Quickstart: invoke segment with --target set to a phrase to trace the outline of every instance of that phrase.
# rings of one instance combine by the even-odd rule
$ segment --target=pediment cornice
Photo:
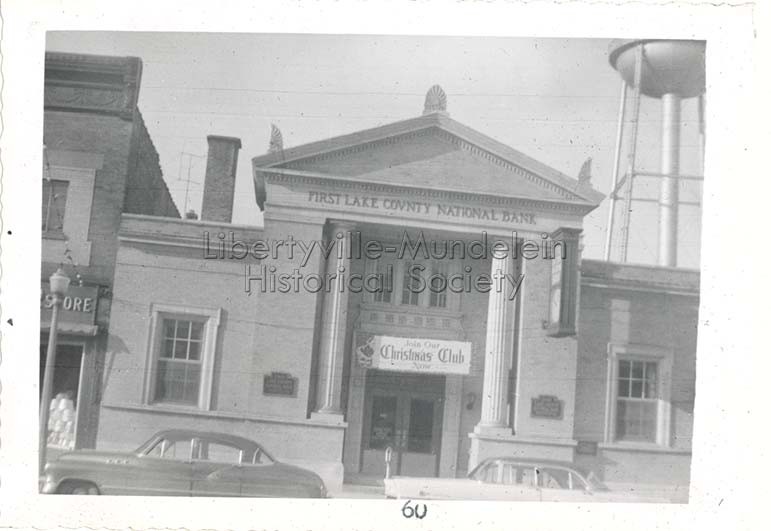
[[[542,211],[558,212],[576,216],[583,216],[595,207],[583,202],[552,200],[543,200],[513,196],[485,194],[433,188],[428,188],[398,184],[378,182],[367,180],[357,180],[282,168],[272,168],[260,170],[267,184],[282,185],[290,187],[321,187],[342,192],[351,191],[419,199],[429,199],[451,201],[469,205],[484,204],[505,207],[519,207]]]

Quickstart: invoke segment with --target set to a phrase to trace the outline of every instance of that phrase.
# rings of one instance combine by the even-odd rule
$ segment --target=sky
[[[262,216],[254,200],[250,159],[267,151],[272,122],[281,130],[286,148],[421,115],[426,90],[438,83],[447,94],[449,116],[574,178],[586,159],[592,157],[592,186],[607,195],[611,187],[621,79],[608,63],[608,39],[568,39],[205,33],[84,32],[48,32],[46,49],[55,51],[141,57],[144,65],[138,104],[159,155],[164,177],[180,211],[200,210],[207,151],[206,135],[236,136],[243,141],[238,163],[233,222],[262,225]],[[657,219],[655,203],[634,202],[631,218],[628,262],[656,263]],[[642,97],[636,169],[659,171],[660,100]],[[701,231],[701,208],[693,205],[680,206],[678,266],[699,268]],[[683,101],[681,139],[681,173],[702,174],[696,99]],[[603,258],[608,211],[607,199],[584,220],[584,258]],[[651,179],[635,180],[635,197],[656,198],[659,184]],[[680,201],[697,202],[701,199],[701,183],[682,183]],[[619,260],[621,201],[614,226],[612,259]]]

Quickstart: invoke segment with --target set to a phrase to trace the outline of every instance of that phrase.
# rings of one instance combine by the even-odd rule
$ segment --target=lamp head
[[[50,291],[52,295],[60,297],[65,295],[69,287],[70,279],[60,267],[52,274],[49,280]]]

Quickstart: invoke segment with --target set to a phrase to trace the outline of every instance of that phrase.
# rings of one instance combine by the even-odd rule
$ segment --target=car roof
[[[585,470],[571,462],[567,461],[531,458],[523,458],[512,456],[498,456],[496,457],[489,457],[480,462],[480,466],[485,463],[492,461],[504,461],[510,463],[522,464],[538,466],[552,466],[568,468],[576,471],[586,476],[587,474]]]
[[[240,436],[216,432],[180,429],[169,429],[160,431],[154,434],[151,439],[165,438],[173,440],[178,440],[189,437],[194,438],[201,438],[216,439],[223,442],[230,442],[239,445],[247,445],[253,447],[261,446],[254,441]]]

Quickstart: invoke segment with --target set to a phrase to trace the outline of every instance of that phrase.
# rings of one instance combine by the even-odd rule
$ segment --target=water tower
[[[605,250],[605,259],[610,260],[616,200],[624,200],[620,255],[621,262],[627,261],[629,230],[633,201],[656,201],[658,205],[658,265],[674,267],[677,263],[678,210],[680,203],[679,183],[689,180],[702,180],[702,175],[688,175],[680,173],[681,100],[698,97],[701,155],[703,159],[703,101],[705,86],[705,42],[680,40],[619,40],[611,42],[609,58],[610,64],[622,77],[621,100],[619,114]],[[638,130],[641,99],[642,95],[661,100],[660,172],[642,171],[635,166],[638,146]],[[635,178],[659,179],[660,183],[659,196],[656,200],[633,197]],[[626,171],[620,180],[621,152],[626,147]],[[630,87],[632,92],[631,99],[626,96]],[[632,115],[625,120],[628,111]]]

